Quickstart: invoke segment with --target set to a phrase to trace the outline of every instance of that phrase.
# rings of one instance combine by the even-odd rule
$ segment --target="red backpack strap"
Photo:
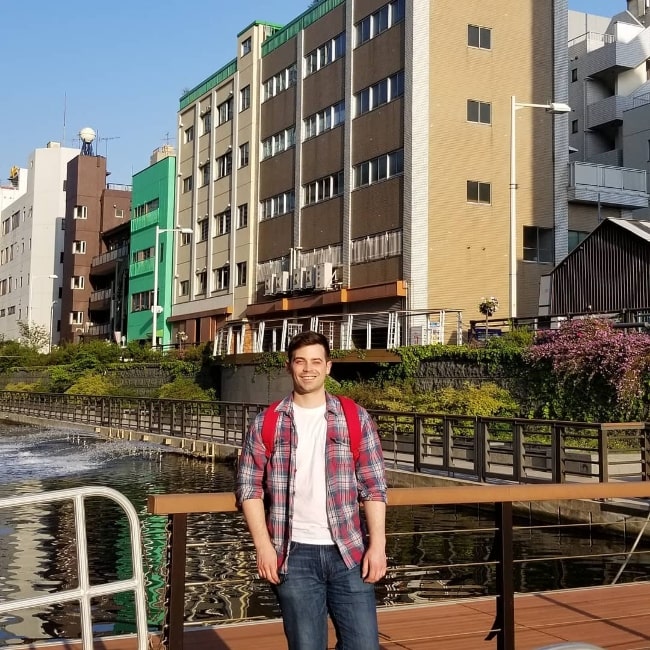
[[[362,434],[358,408],[356,403],[350,398],[342,396],[338,396],[342,408],[345,415],[349,436],[350,449],[356,466],[356,464],[359,458]]]
[[[270,458],[274,447],[276,426],[279,414],[276,410],[277,406],[281,403],[279,400],[269,405],[264,414],[261,433],[262,439],[266,452],[266,459]]]

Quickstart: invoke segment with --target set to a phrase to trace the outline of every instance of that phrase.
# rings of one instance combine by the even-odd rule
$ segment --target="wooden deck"
[[[549,592],[516,596],[515,604],[516,626],[516,650],[532,650],[562,642],[588,642],[608,650],[633,650],[650,649],[650,581],[613,586]],[[478,649],[496,650],[496,640],[484,640],[493,623],[495,606],[492,596],[428,605],[380,609],[380,646],[382,650],[468,650]],[[262,647],[266,650],[285,650],[286,646],[280,621],[267,621],[190,630],[186,631],[184,647],[188,650],[250,650]],[[136,640],[132,637],[96,640],[94,650],[134,650]],[[80,644],[67,642],[14,647],[18,649],[46,647],[50,650],[81,650]],[[153,638],[150,648],[154,650],[160,647],[159,639]],[[334,636],[331,632],[329,648],[334,648]]]

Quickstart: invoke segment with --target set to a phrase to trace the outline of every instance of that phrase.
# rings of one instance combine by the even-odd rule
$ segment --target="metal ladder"
[[[79,587],[20,600],[0,601],[0,615],[10,612],[45,605],[52,605],[73,601],[79,601],[81,620],[82,646],[83,650],[93,650],[91,599],[110,594],[134,591],[138,650],[147,650],[148,644],[145,580],[142,562],[140,524],[137,514],[132,504],[124,495],[110,488],[99,486],[90,486],[0,499],[0,509],[14,508],[26,505],[50,503],[72,499],[74,506],[76,543]],[[120,505],[129,520],[133,575],[131,579],[113,581],[98,585],[90,585],[87,545],[84,499],[88,497],[102,497],[110,499]]]

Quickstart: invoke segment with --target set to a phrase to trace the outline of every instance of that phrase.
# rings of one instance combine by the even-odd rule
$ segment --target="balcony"
[[[89,336],[104,336],[111,335],[112,331],[112,327],[111,324],[102,324],[98,325],[90,325],[87,330],[86,335]]]
[[[134,277],[142,275],[149,274],[154,272],[154,258],[152,257],[147,259],[136,262],[130,264],[129,271],[129,277]]]
[[[118,259],[127,257],[129,253],[129,247],[126,245],[99,255],[92,258],[91,265],[91,273],[97,275],[102,275],[113,271],[115,267],[115,263]]]
[[[130,223],[131,234],[132,233],[154,226],[159,222],[159,208],[145,214],[132,219]]]
[[[91,292],[89,299],[89,308],[94,310],[98,310],[106,308],[110,305],[110,301],[113,296],[113,292],[111,288],[107,289],[104,289]]]
[[[569,176],[568,199],[576,202],[605,205],[630,209],[647,208],[649,204],[649,197],[647,189],[646,171],[642,170],[580,162],[569,163]]]
[[[585,125],[587,129],[595,129],[617,123],[622,123],[623,119],[623,111],[630,109],[633,105],[633,101],[631,97],[617,95],[613,95],[590,105],[587,108]]]

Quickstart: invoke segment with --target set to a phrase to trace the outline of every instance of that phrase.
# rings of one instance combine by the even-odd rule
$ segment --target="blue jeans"
[[[378,629],[374,585],[363,583],[360,566],[347,568],[336,546],[332,545],[311,545],[292,542],[288,562],[288,570],[282,582],[274,588],[281,610],[285,634],[287,638],[289,650],[327,650],[327,614],[331,616],[337,635],[336,650],[379,650]]]

